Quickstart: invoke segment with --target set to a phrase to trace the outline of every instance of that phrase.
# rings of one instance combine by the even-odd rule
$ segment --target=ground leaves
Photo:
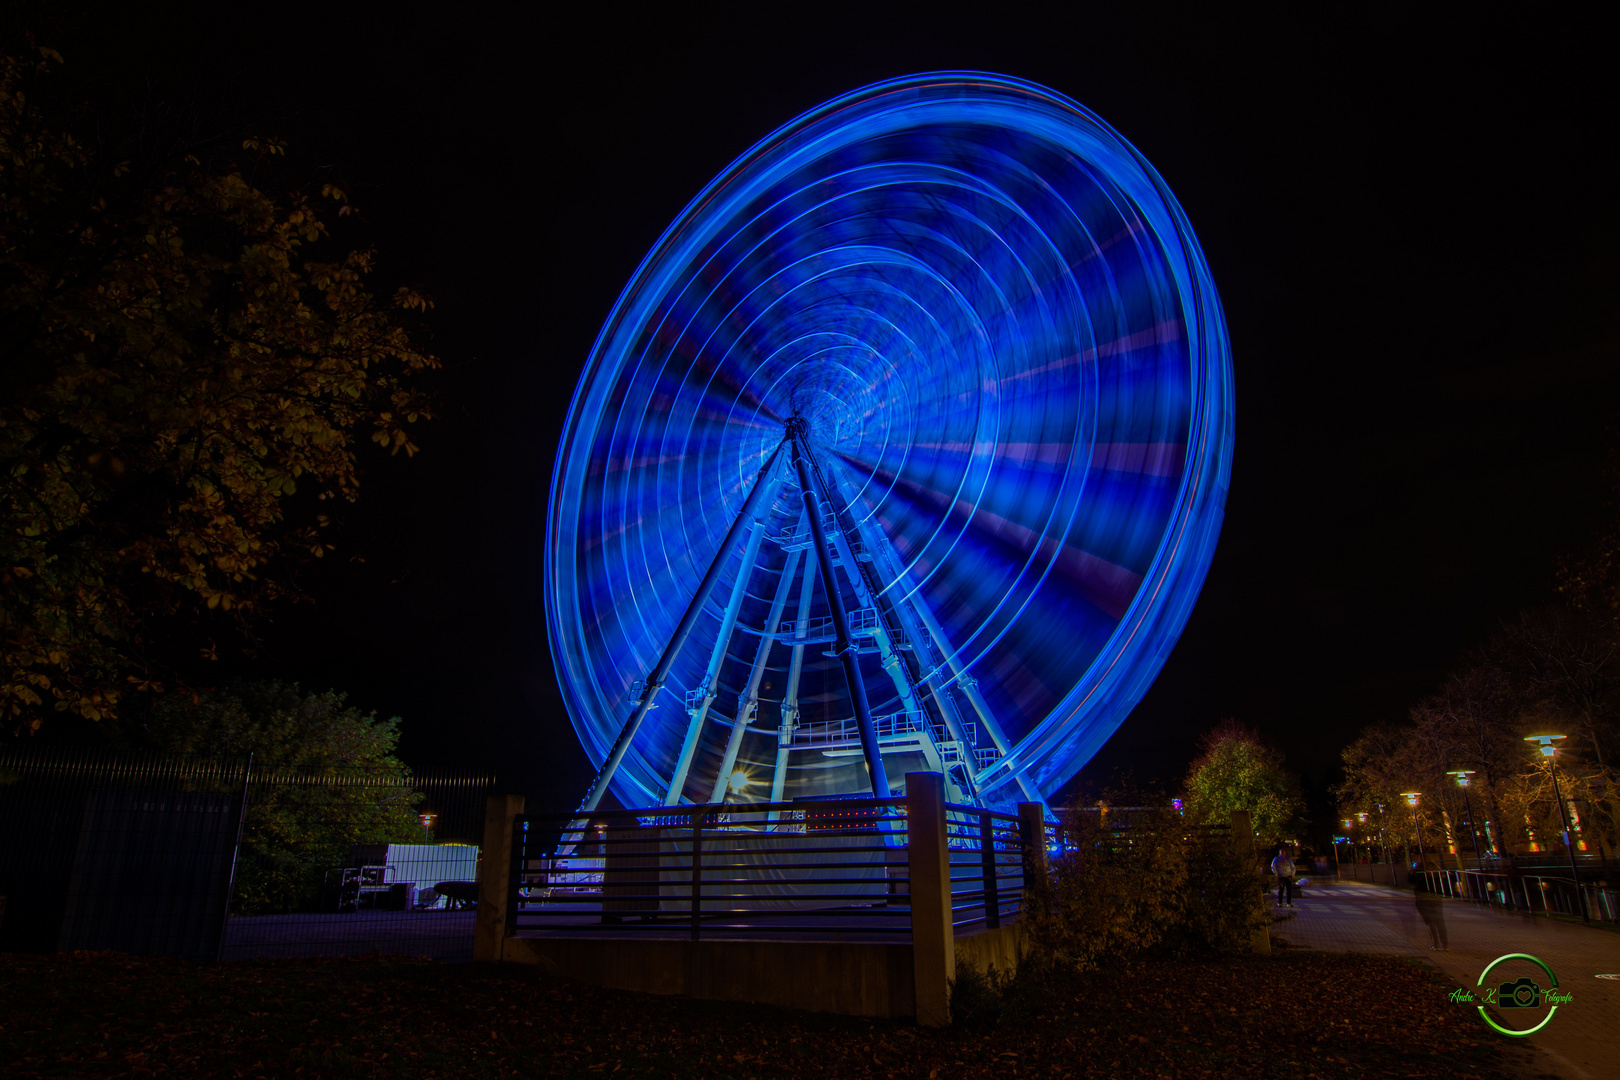
[[[931,1031],[903,1022],[805,1014],[765,1007],[614,992],[548,979],[535,969],[382,958],[261,962],[206,966],[109,954],[0,957],[0,1053],[8,1077],[558,1077],[917,1077],[1223,1077],[1238,1075],[1349,1077],[1396,1075],[1501,1076],[1500,1040],[1445,997],[1446,982],[1429,968],[1400,958],[1295,952],[1267,958],[1142,962],[1014,990],[996,1025]]]

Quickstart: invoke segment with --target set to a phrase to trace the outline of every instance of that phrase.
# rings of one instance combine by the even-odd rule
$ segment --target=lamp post
[[[1554,761],[1555,749],[1553,743],[1566,737],[1559,734],[1525,736],[1525,741],[1540,743],[1540,753],[1547,758],[1563,828],[1564,840],[1572,871],[1583,920],[1589,923],[1590,919],[1585,896],[1580,883],[1579,872],[1572,841],[1571,828],[1558,783]]]
[[[1380,861],[1386,865],[1388,861],[1387,844],[1384,819],[1385,804],[1381,802],[1376,804],[1379,813],[1380,823],[1380,828],[1379,832],[1380,840]]]
[[[1484,869],[1477,836],[1477,826],[1473,819],[1468,790],[1471,778],[1478,770],[1463,768],[1448,770],[1448,774],[1456,777],[1458,785],[1462,790],[1469,823],[1472,842],[1476,858],[1476,869]]]
[[[1421,840],[1421,828],[1418,817],[1417,808],[1420,792],[1407,792],[1402,794],[1411,809],[1413,818],[1417,844],[1420,856],[1418,865],[1420,870],[1426,858]]]

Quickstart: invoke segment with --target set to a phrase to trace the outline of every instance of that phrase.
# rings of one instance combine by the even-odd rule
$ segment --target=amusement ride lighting
[[[837,98],[784,125],[728,166],[678,216],[637,269],[602,328],[571,403],[552,481],[545,558],[548,639],[573,727],[598,772],[582,810],[611,790],[625,807],[720,802],[739,767],[769,800],[873,791],[909,770],[944,771],[956,797],[994,807],[1051,796],[1102,746],[1146,691],[1180,635],[1209,567],[1222,520],[1234,446],[1232,369],[1223,313],[1201,249],[1182,209],[1157,171],[1115,130],[1075,101],[1035,83],[975,71],[895,78]]]

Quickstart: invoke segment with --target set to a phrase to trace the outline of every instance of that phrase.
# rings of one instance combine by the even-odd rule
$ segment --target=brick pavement
[[[1561,991],[1573,992],[1575,1000],[1563,1006],[1545,1029],[1524,1039],[1542,1053],[1537,1068],[1571,1080],[1593,1080],[1620,1075],[1620,980],[1598,979],[1598,974],[1620,974],[1620,932],[1505,912],[1459,900],[1442,902],[1450,949],[1431,951],[1431,939],[1410,891],[1354,882],[1312,884],[1308,896],[1296,900],[1294,919],[1275,924],[1272,932],[1293,946],[1339,952],[1391,953],[1423,958],[1470,990],[1489,961],[1507,953],[1525,952],[1544,960],[1558,976]]]

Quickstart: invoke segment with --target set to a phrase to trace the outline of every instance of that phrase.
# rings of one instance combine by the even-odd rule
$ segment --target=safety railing
[[[809,749],[821,747],[859,746],[859,727],[854,717],[836,721],[803,723],[795,725],[786,742],[795,749]],[[929,720],[921,711],[908,711],[873,716],[875,736],[882,739],[930,732]]]
[[[1422,881],[1427,891],[1448,897],[1492,904],[1512,910],[1534,913],[1581,916],[1584,893],[1585,912],[1590,918],[1610,922],[1620,922],[1620,890],[1604,885],[1576,881],[1568,877],[1549,875],[1466,870],[1435,870],[1413,873],[1412,878]]]
[[[1027,880],[1026,871],[1033,861],[1026,857],[1026,840],[1019,816],[964,805],[950,804],[947,808],[947,840],[951,877],[952,922],[956,930],[995,929],[1022,913]],[[1044,827],[1039,842],[1048,842]]]
[[[635,932],[656,936],[749,935],[827,931],[858,934],[906,933],[910,921],[906,850],[906,805],[903,799],[850,799],[821,802],[689,807],[594,812],[586,823],[567,815],[525,815],[516,821],[512,907],[516,931]]]
[[[911,930],[911,840],[906,799],[859,798],[806,802],[596,811],[586,820],[570,815],[521,815],[515,820],[508,924],[510,933],[629,934],[671,938],[876,935],[908,937]],[[959,934],[1000,927],[1021,913],[1033,846],[1047,847],[1050,825],[1044,824],[1033,845],[1027,842],[1017,816],[969,806],[948,805],[945,812],[953,926]]]
[[[785,644],[799,644],[824,643],[834,641],[836,637],[834,620],[829,615],[802,620],[786,620],[779,623],[777,638]],[[848,611],[846,621],[851,637],[873,636],[879,628],[877,613],[874,609],[867,607],[857,607]]]

